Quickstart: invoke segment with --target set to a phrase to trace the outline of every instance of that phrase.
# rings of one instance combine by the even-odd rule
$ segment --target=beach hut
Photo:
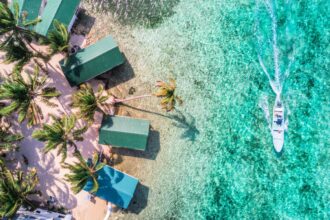
[[[62,70],[68,81],[71,86],[75,86],[94,78],[114,68],[115,67],[124,63],[124,58],[118,47],[116,43],[111,36],[107,36],[109,37],[104,38],[92,45],[86,48],[80,50],[76,53],[71,55],[67,58],[63,59],[60,63]]]
[[[60,21],[62,23],[68,27],[68,31],[70,31],[76,18],[76,14],[78,10],[80,2],[80,0],[48,0],[47,2],[43,1],[41,19],[42,21],[38,23],[35,27],[35,31],[41,35],[46,36],[53,28],[53,21],[56,20]],[[28,0],[29,3],[32,0]]]
[[[11,9],[13,10],[13,5],[14,3],[18,3],[19,7],[19,13],[20,17],[24,14],[27,16],[25,17],[26,21],[31,21],[35,19],[39,16],[40,9],[42,2],[42,0],[13,0],[10,5],[11,5]]]
[[[116,147],[123,147],[136,150],[146,150],[147,142],[149,134],[149,129],[150,125],[149,121],[127,117],[117,116],[107,116],[105,115],[103,119],[101,127],[99,131],[99,144],[112,145]]]
[[[98,176],[97,180],[99,185],[98,191],[94,195],[102,199],[114,204],[119,207],[126,209],[129,205],[136,189],[139,180],[135,178],[116,169],[106,165],[102,169],[97,172]],[[83,189],[86,191],[90,191],[93,187],[93,181],[89,180]]]

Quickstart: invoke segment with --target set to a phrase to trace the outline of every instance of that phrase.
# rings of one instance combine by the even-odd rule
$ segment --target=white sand
[[[16,156],[19,162],[19,166],[26,167],[22,163],[22,155],[27,156],[29,163],[29,167],[36,167],[40,183],[38,188],[43,194],[42,201],[46,201],[50,195],[55,197],[59,205],[71,210],[75,218],[80,220],[89,219],[103,219],[106,213],[106,202],[97,198],[94,202],[85,200],[86,193],[82,192],[75,196],[70,189],[70,185],[64,179],[64,175],[67,171],[60,166],[61,156],[57,156],[56,151],[45,154],[42,151],[44,143],[35,140],[31,137],[32,131],[40,126],[28,128],[25,122],[19,125],[14,121],[11,122],[24,134],[25,138],[20,145],[20,150]],[[66,114],[73,114],[68,105],[71,101],[71,95],[74,90],[68,83],[60,69],[58,61],[62,59],[62,55],[56,55],[50,62],[57,70],[49,69],[49,86],[55,86],[63,94],[57,99],[53,99],[53,102],[57,104],[58,108],[51,108],[38,101],[38,103],[42,110],[44,117],[43,122],[49,122],[51,118],[47,117],[49,113],[59,116]],[[77,144],[84,158],[90,157],[95,150],[100,150],[98,143],[98,130],[102,118],[102,114],[97,114],[95,122],[84,135],[84,141]],[[3,78],[12,71],[13,65],[0,63],[0,73]],[[72,150],[71,149],[66,160],[69,163],[73,163]],[[31,71],[31,66],[26,66],[25,71]],[[92,82],[93,87],[97,85],[97,82]],[[4,55],[0,53],[0,58]],[[79,124],[84,124],[80,120]]]

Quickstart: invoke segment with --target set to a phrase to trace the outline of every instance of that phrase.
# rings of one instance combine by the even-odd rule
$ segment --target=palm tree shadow
[[[190,141],[195,142],[195,141],[197,137],[200,133],[196,126],[196,119],[190,114],[188,113],[187,112],[185,116],[181,111],[177,111],[177,113],[178,114],[169,116],[170,119],[174,120],[173,125],[184,130],[185,131],[181,134],[181,138],[183,139],[187,139]]]
[[[132,106],[124,103],[119,104],[138,111],[141,111],[147,113],[152,114],[166,118],[170,119],[174,121],[172,125],[179,128],[184,129],[184,131],[181,136],[182,139],[187,139],[190,141],[195,142],[195,141],[197,137],[200,133],[196,125],[196,119],[192,115],[188,113],[184,114],[180,111],[176,109],[177,114],[172,115],[168,116],[163,114],[151,111],[138,108]]]

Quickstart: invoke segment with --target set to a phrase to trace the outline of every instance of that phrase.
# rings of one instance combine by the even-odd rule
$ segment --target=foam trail
[[[279,53],[279,49],[277,43],[277,22],[276,15],[275,15],[273,3],[269,0],[265,0],[264,5],[271,19],[271,27],[272,37],[270,40],[270,42],[272,46],[273,51],[274,73],[274,81],[268,71],[262,58],[260,49],[261,39],[261,34],[259,28],[259,21],[258,19],[257,21],[256,29],[258,42],[259,46],[258,53],[258,59],[261,67],[263,71],[268,78],[270,85],[276,96],[280,98],[282,90],[283,84],[281,77],[281,73],[280,69],[279,58],[280,54]],[[293,61],[293,59],[291,56],[290,61],[288,67],[285,72],[284,77],[286,78],[289,74],[289,70]],[[257,9],[259,9],[259,1],[256,2]]]
[[[284,72],[283,76],[281,75],[280,62],[280,52],[278,47],[277,38],[278,38],[277,33],[277,20],[275,10],[275,4],[270,0],[264,0],[263,2],[271,21],[271,36],[269,40],[269,44],[270,44],[273,51],[273,56],[274,70],[273,68],[274,73],[272,78],[263,60],[262,55],[262,49],[261,45],[262,41],[262,34],[259,27],[260,23],[259,17],[257,12],[260,10],[260,4],[259,0],[256,0],[256,34],[258,45],[258,57],[259,63],[264,73],[267,77],[269,81],[270,85],[276,96],[275,102],[281,102],[281,96],[284,80],[289,76],[289,72],[292,64],[294,60],[294,53],[289,57],[289,62],[287,67]],[[263,110],[266,116],[267,121],[271,130],[273,136],[274,136],[270,118],[269,114],[268,103],[264,101],[259,105]],[[286,130],[288,129],[289,121],[286,119],[284,122],[284,129]],[[264,96],[261,100],[265,100]],[[283,110],[287,108],[287,105]],[[277,103],[274,105],[278,105]]]
[[[268,126],[271,131],[271,120],[268,101],[268,96],[266,95],[262,95],[262,96],[259,101],[259,107],[263,110],[267,123],[268,121]]]
[[[273,42],[273,48],[274,58],[273,56],[274,62],[275,79],[276,87],[277,88],[274,92],[278,95],[276,96],[280,96],[282,89],[280,76],[279,61],[279,52],[277,44],[277,27],[276,22],[277,24],[275,13],[274,15],[274,10],[270,2],[271,1],[266,2],[269,4],[270,11],[270,15],[272,20],[272,24]]]

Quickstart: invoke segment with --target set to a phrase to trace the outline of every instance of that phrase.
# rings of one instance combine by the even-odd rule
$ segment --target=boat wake
[[[268,123],[268,126],[271,132],[272,127],[271,126],[271,120],[270,116],[268,100],[268,96],[264,94],[265,95],[262,95],[259,101],[259,107],[263,110],[265,118]]]
[[[273,117],[271,123],[270,114],[268,106],[267,96],[262,98],[260,107],[262,108],[264,112],[270,128],[273,139],[274,146],[276,151],[279,152],[281,151],[284,144],[284,132],[288,127],[288,121],[284,121],[284,105],[281,100],[281,98],[284,81],[289,75],[289,71],[294,59],[293,58],[293,54],[287,57],[289,61],[285,71],[281,71],[280,64],[280,52],[277,41],[277,20],[275,10],[275,3],[270,0],[256,0],[256,35],[258,47],[258,60],[261,67],[264,73],[267,77],[269,81],[271,87],[276,96],[273,111]],[[270,32],[271,30],[271,37],[266,40],[272,50],[273,74],[271,75],[267,67],[263,58],[262,47],[262,36],[260,25],[262,21],[261,20],[259,15],[262,9],[266,9],[267,15],[269,16],[271,23]]]

